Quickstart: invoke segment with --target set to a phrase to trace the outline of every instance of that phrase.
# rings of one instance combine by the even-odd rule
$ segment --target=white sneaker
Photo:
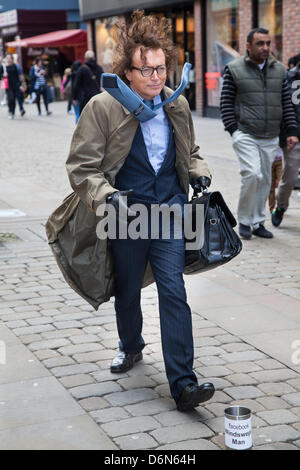
[[[31,104],[35,102],[37,97],[37,94],[34,92],[33,92],[29,100],[28,101],[29,104]]]

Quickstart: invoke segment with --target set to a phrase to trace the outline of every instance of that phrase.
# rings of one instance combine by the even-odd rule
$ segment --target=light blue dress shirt
[[[169,127],[167,118],[163,107],[156,110],[157,115],[153,118],[145,122],[141,122],[140,124],[149,160],[154,170],[156,175],[161,167],[167,152],[169,140]],[[154,97],[154,105],[158,104],[162,101],[160,95]]]

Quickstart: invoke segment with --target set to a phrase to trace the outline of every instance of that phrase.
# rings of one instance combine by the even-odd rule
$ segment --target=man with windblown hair
[[[87,222],[102,204],[110,204],[118,210],[120,201],[127,195],[127,204],[141,203],[147,208],[150,221],[151,205],[165,203],[170,206],[175,203],[182,206],[188,202],[189,183],[198,191],[210,185],[211,175],[205,162],[199,154],[199,147],[195,144],[192,118],[187,100],[182,96],[158,109],[154,118],[142,123],[108,93],[105,92],[92,98],[85,107],[73,136],[70,153],[67,162],[67,169],[71,185],[79,199],[78,210],[85,214],[77,228],[79,217],[74,216],[57,237],[56,250],[68,260],[67,266],[80,293],[88,299],[96,298],[96,292],[101,286],[94,283],[100,272],[109,292],[100,298],[106,300],[114,294],[117,326],[119,337],[119,352],[112,361],[110,369],[113,374],[126,372],[142,359],[145,345],[142,333],[141,289],[149,272],[157,284],[163,355],[171,393],[179,411],[189,411],[214,395],[214,386],[210,383],[199,384],[193,369],[194,356],[191,311],[187,303],[183,277],[185,252],[183,235],[180,239],[174,236],[174,219],[171,225],[171,236],[167,239],[162,236],[160,226],[158,238],[136,239],[110,239],[105,246],[103,241],[94,241],[91,234],[83,236],[84,231],[93,225]],[[167,75],[173,69],[176,58],[176,50],[171,40],[171,27],[168,19],[145,16],[142,11],[135,11],[129,25],[119,25],[119,36],[113,70],[148,106],[153,107],[170,96],[173,92],[165,86]],[[76,249],[71,250],[63,239],[75,239],[81,237]],[[98,264],[93,261],[99,253]],[[83,254],[91,248],[88,257]],[[107,271],[112,264],[112,272]]]

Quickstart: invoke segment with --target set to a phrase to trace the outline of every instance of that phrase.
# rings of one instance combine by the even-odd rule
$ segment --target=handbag
[[[63,96],[65,100],[70,101],[72,100],[72,83],[70,79],[69,81],[65,87],[64,88],[63,92]]]
[[[204,239],[202,247],[195,249],[185,249],[185,265],[184,274],[193,274],[210,270],[228,262],[239,254],[242,249],[242,243],[239,237],[233,228],[237,225],[236,220],[229,209],[220,192],[203,192],[202,196],[198,197],[195,191],[190,203],[192,206],[191,211],[193,232],[196,232],[196,206],[203,203],[204,227]]]
[[[1,89],[7,90],[9,88],[9,84],[8,77],[3,77],[1,81]]]
[[[21,83],[20,87],[20,91],[23,93],[25,93],[27,90],[27,85],[25,81]]]

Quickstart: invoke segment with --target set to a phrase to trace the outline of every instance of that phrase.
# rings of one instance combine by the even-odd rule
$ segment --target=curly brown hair
[[[177,57],[177,50],[172,40],[172,26],[169,19],[164,17],[159,18],[153,15],[145,16],[143,10],[137,10],[132,13],[130,24],[122,23],[117,25],[118,33],[118,40],[113,63],[113,72],[117,74],[121,79],[128,83],[125,73],[132,68],[132,56],[138,47],[141,51],[141,58],[144,63],[146,62],[146,54],[149,49],[162,49],[166,58],[166,64],[168,71],[173,70]]]

